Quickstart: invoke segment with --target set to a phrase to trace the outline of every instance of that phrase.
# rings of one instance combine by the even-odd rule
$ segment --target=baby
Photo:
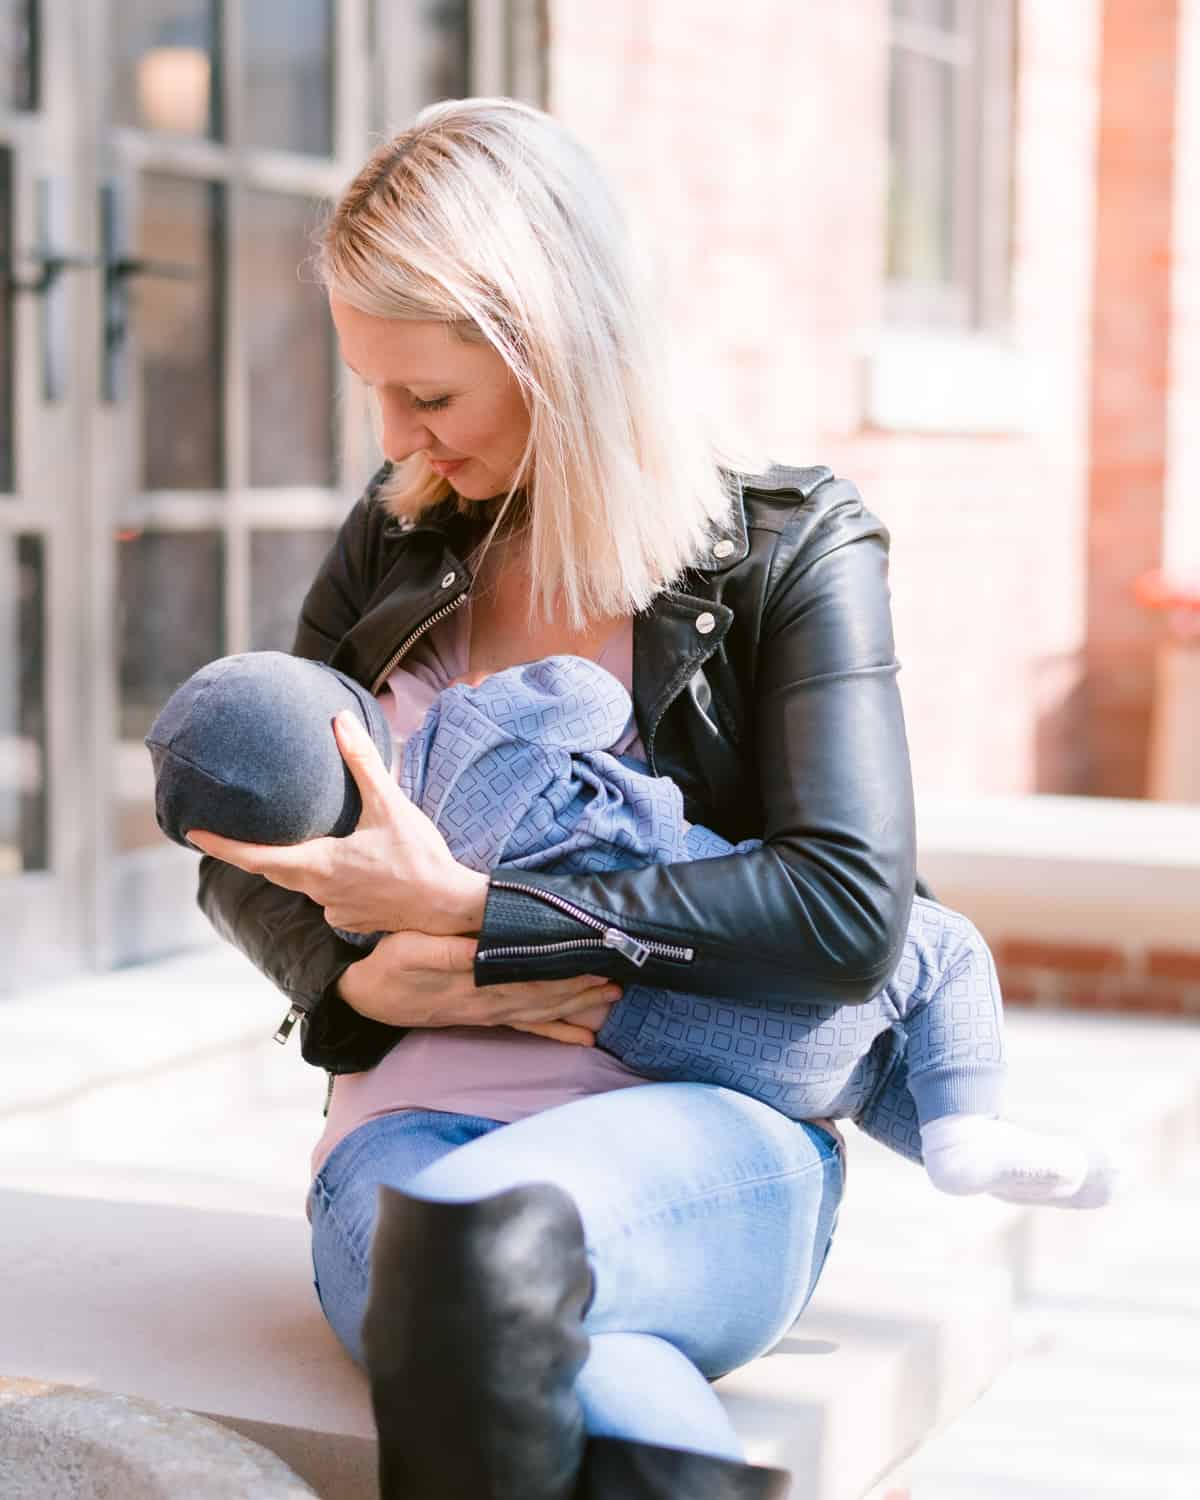
[[[628,983],[598,1030],[595,1042],[648,1079],[719,1083],[760,1099],[795,1119],[848,1118],[902,1155],[922,1164],[935,1187],[953,1194],[987,1193],[1011,1201],[1090,1209],[1106,1203],[1114,1190],[1115,1169],[1103,1153],[1072,1139],[1031,1131],[999,1117],[1004,1071],[1000,991],[988,947],[968,919],[918,895],[894,976],[872,1000],[856,1006],[738,998],[736,1002]],[[610,754],[631,719],[631,698],[618,680],[592,661],[562,655],[453,682],[438,695],[395,766],[399,786],[437,826],[457,859],[472,868],[578,873],[748,854],[761,846],[755,839],[733,844],[685,818],[680,789],[637,762]],[[378,704],[364,688],[331,668],[276,652],[226,658],[203,669],[173,694],[146,738],[157,772],[156,810],[162,831],[183,845],[190,827],[261,843],[288,843],[351,831],[358,817],[358,794],[328,725],[336,711],[352,706],[390,767],[393,736]]]

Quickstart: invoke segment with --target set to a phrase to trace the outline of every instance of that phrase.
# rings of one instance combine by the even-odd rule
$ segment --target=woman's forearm
[[[480,985],[565,975],[595,965],[621,981],[732,999],[750,992],[760,997],[853,1004],[867,1001],[891,975],[906,928],[914,890],[915,844],[911,778],[890,622],[884,537],[864,514],[862,532],[786,572],[764,612],[753,712],[757,780],[763,803],[763,848],[744,855],[575,874],[520,869],[493,871],[475,965]]]

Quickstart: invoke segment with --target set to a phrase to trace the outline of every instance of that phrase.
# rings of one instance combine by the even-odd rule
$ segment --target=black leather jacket
[[[707,556],[634,620],[633,697],[638,728],[653,770],[681,786],[687,814],[731,839],[762,837],[762,850],[718,859],[581,876],[502,870],[492,874],[475,967],[477,984],[591,973],[718,997],[855,1004],[878,993],[898,961],[914,889],[914,822],[910,771],[890,622],[886,530],[864,507],[856,489],[824,468],[776,469],[740,480],[742,500]],[[375,690],[421,633],[466,598],[472,522],[445,504],[408,527],[394,521],[375,499],[385,468],[349,514],[303,605],[294,653],[330,663]],[[201,861],[199,903],[215,927],[286,993],[301,1024],[303,1056],[336,1074],[376,1064],[401,1033],[355,1013],[334,991],[339,976],[362,952],[337,937],[309,899],[205,856]]]

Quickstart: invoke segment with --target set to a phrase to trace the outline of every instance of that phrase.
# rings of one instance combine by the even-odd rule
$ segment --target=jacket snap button
[[[705,635],[712,632],[715,627],[716,621],[714,615],[709,612],[704,612],[698,616],[695,622],[695,627],[698,632]]]
[[[731,555],[735,549],[735,543],[730,539],[726,538],[718,541],[713,548],[713,554],[716,558],[723,559]]]
[[[456,578],[456,573],[452,571],[445,573],[441,581],[441,586],[443,589],[451,587],[454,583]]]

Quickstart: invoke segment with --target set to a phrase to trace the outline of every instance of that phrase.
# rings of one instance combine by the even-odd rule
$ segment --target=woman
[[[331,1326],[372,1377],[385,1496],[567,1498],[780,1496],[787,1477],[748,1466],[709,1380],[773,1346],[806,1304],[829,1248],[843,1176],[836,1135],[716,1086],[645,1083],[588,1042],[626,979],[702,994],[863,1003],[885,984],[897,959],[914,887],[911,787],[888,609],[885,532],[850,486],[822,470],[778,470],[750,479],[720,469],[681,389],[618,212],[588,155],[547,116],[508,100],[435,105],[366,163],[323,230],[320,264],[344,360],[373,388],[387,465],[349,516],[305,601],[294,652],[328,662],[374,691],[401,735],[419,722],[417,680],[429,687],[557,653],[596,659],[631,687],[635,714],[623,747],[681,786],[690,815],[731,839],[763,838],[755,854],[586,875],[478,874],[456,863],[431,823],[399,794],[369,743],[339,739],[363,794],[364,814],[352,836],[271,850],[192,833],[205,851],[199,900],[212,921],[290,996],[306,1058],[335,1076],[310,1204],[318,1289]],[[333,930],[390,933],[367,955]]]

